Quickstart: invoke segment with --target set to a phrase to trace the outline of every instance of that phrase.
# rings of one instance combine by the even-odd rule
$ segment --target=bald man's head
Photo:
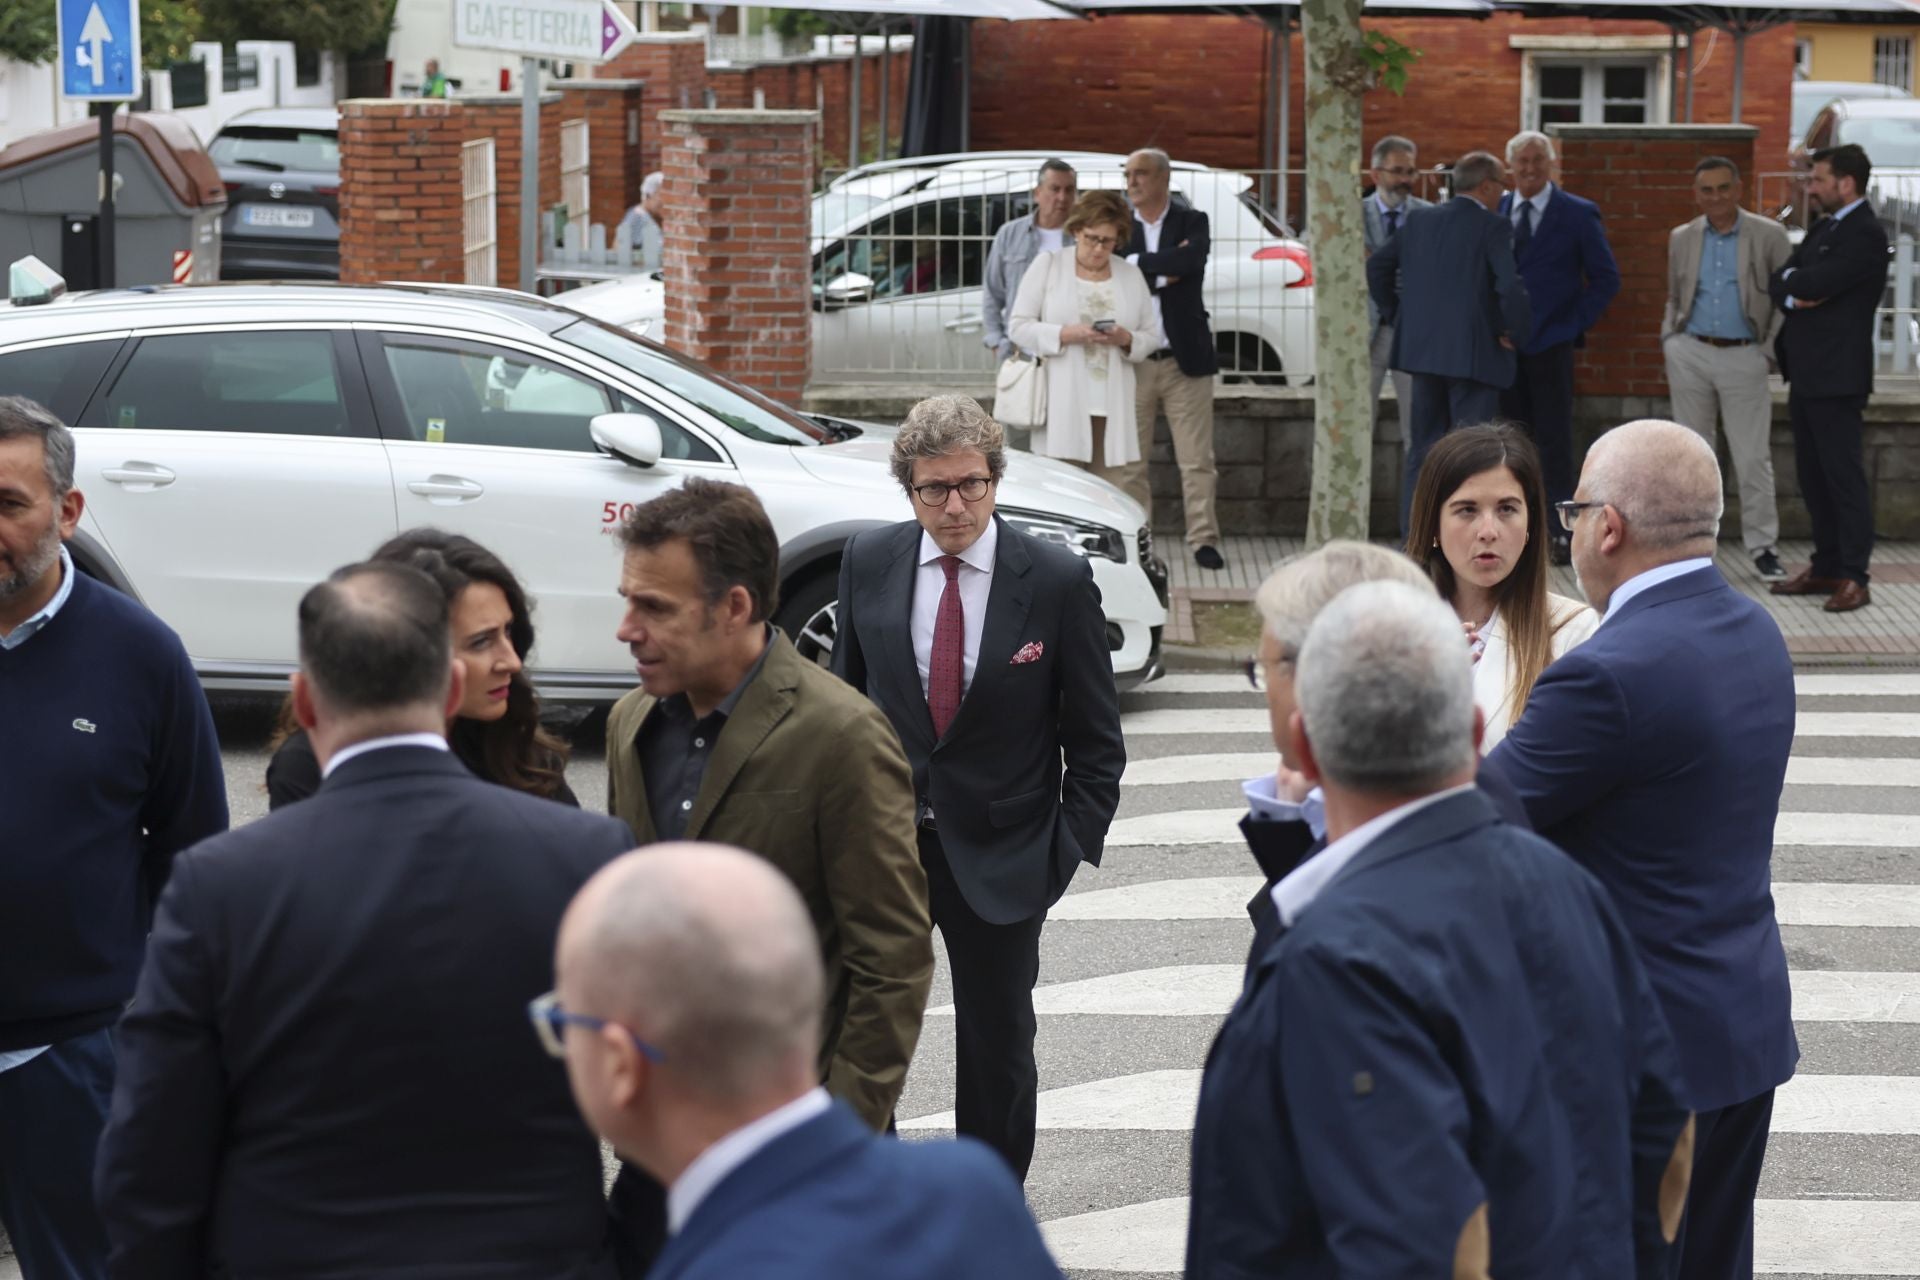
[[[1713,556],[1723,507],[1721,472],[1711,445],[1694,431],[1673,421],[1649,419],[1629,422],[1602,435],[1589,450],[1575,497],[1584,505],[1575,518],[1572,559],[1579,582],[1590,603],[1604,611],[1616,588],[1649,569],[1690,558]]]

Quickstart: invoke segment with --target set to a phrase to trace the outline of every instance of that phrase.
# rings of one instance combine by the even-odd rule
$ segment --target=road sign
[[[57,0],[61,94],[71,100],[132,101],[141,97],[140,20],[137,0]]]
[[[596,63],[612,59],[638,35],[633,25],[611,0],[454,0],[452,44],[461,47],[575,62]]]

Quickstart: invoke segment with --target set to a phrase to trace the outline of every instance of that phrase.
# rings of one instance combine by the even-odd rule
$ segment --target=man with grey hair
[[[1770,889],[1774,829],[1794,731],[1796,706],[1791,659],[1777,625],[1764,609],[1727,585],[1712,561],[1722,504],[1721,474],[1711,445],[1679,423],[1645,419],[1604,434],[1588,453],[1576,499],[1559,507],[1583,590],[1605,617],[1592,638],[1549,665],[1536,684],[1523,714],[1486,763],[1519,789],[1536,828],[1600,878],[1631,930],[1678,1041],[1688,1102],[1700,1115],[1697,1164],[1684,1227],[1682,1280],[1730,1280],[1752,1274],[1753,1201],[1765,1153],[1775,1088],[1791,1078],[1798,1058],[1786,961]]]
[[[1370,255],[1395,236],[1407,215],[1417,209],[1430,208],[1432,203],[1411,193],[1418,174],[1415,143],[1403,136],[1387,135],[1374,144],[1371,155],[1372,194],[1363,200],[1363,229],[1366,254]],[[1382,388],[1389,373],[1394,330],[1392,325],[1382,325],[1377,304],[1370,295],[1368,300],[1370,327],[1370,399],[1373,426],[1377,430]],[[1408,445],[1412,384],[1411,374],[1392,369],[1400,437],[1403,449]]]
[[[661,221],[664,215],[664,174],[658,170],[643,177],[640,189],[640,200],[628,212],[617,230],[625,233],[636,264],[643,273],[661,269],[663,254],[663,232]]]
[[[1347,589],[1316,617],[1298,657],[1298,702],[1286,730],[1303,770],[1324,788],[1330,844],[1276,883],[1270,894],[1283,930],[1266,946],[1208,1056],[1195,1119],[1186,1277],[1192,1280],[1283,1274],[1602,1280],[1662,1277],[1684,1200],[1693,1128],[1679,1092],[1673,1044],[1627,933],[1600,884],[1542,840],[1505,822],[1473,785],[1482,721],[1455,615],[1430,589],[1382,581]]]
[[[564,1058],[576,1101],[591,1127],[666,1188],[668,1242],[649,1275],[665,1280],[727,1280],[776,1275],[794,1280],[863,1280],[910,1276],[942,1280],[1050,1280],[1058,1275],[1016,1185],[999,1159],[972,1141],[901,1143],[874,1134],[816,1083],[824,978],[807,909],[789,882],[760,858],[725,846],[675,842],[637,851],[609,864],[582,888],[564,917],[555,955],[556,991],[531,1006],[536,1032],[550,1054]]]
[[[1404,455],[1399,522],[1405,532],[1413,489],[1428,450],[1449,429],[1491,421],[1497,413],[1500,392],[1512,381],[1516,346],[1528,338],[1530,319],[1528,297],[1515,268],[1509,224],[1491,212],[1504,192],[1502,162],[1487,152],[1462,155],[1453,168],[1453,197],[1441,206],[1411,214],[1401,231],[1366,259],[1368,287],[1382,324],[1394,327],[1390,366],[1411,374],[1410,443]]]
[[[1003,223],[996,232],[984,267],[982,319],[985,345],[1004,361],[1018,349],[1007,334],[1007,323],[1022,278],[1040,252],[1061,250],[1066,244],[1065,223],[1077,196],[1077,172],[1062,159],[1050,158],[1041,164],[1033,191],[1030,213]]]
[[[898,732],[911,766],[932,919],[943,937],[953,974],[957,1047],[956,1128],[993,1145],[1024,1180],[1035,1142],[1037,1091],[1033,997],[1044,918],[1082,861],[1097,865],[1117,803],[1125,753],[1101,598],[1086,558],[1016,530],[994,515],[994,491],[1005,469],[1003,429],[970,397],[950,395],[925,399],[912,408],[892,447],[892,468],[917,519],[859,534],[845,549],[839,583],[833,671],[872,699]]]
[[[113,1027],[134,990],[152,910],[178,852],[228,826],[225,782],[214,725],[196,673],[176,634],[137,602],[80,572],[67,546],[78,534],[86,502],[74,484],[75,438],[51,412],[29,399],[3,396],[0,408],[0,807],[7,824],[6,852],[0,859],[0,1217],[28,1280],[94,1280],[107,1274],[108,1243],[94,1205],[91,1177],[117,1068]]]
[[[1528,130],[1511,137],[1505,149],[1516,189],[1502,200],[1499,211],[1513,227],[1513,253],[1533,309],[1530,336],[1518,343],[1515,376],[1501,398],[1500,415],[1524,425],[1539,449],[1548,501],[1557,503],[1572,497],[1574,472],[1572,421],[1574,353],[1620,289],[1620,278],[1597,205],[1559,187],[1552,180],[1555,158],[1552,141],[1544,133]],[[1550,534],[1549,554],[1554,563],[1565,564],[1569,553],[1567,539],[1557,530]]]

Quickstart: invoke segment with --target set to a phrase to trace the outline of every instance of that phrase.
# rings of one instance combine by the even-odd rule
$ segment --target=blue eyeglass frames
[[[557,1059],[564,1059],[566,1055],[564,1036],[566,1026],[570,1024],[594,1030],[615,1026],[625,1033],[642,1055],[656,1063],[664,1062],[664,1055],[630,1030],[608,1019],[570,1012],[562,1008],[555,992],[550,992],[529,1002],[528,1013],[542,1046],[549,1055]]]

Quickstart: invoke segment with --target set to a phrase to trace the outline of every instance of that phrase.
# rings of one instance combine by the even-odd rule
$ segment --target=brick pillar
[[[640,185],[645,173],[641,166],[640,140],[644,85],[640,80],[598,79],[557,82],[564,99],[563,116],[568,119],[585,117],[589,122],[590,178],[590,221],[608,228],[608,242],[628,209],[638,202]]]
[[[702,108],[707,84],[705,34],[689,33],[664,33],[641,35],[612,61],[595,69],[595,79],[637,79],[644,82],[640,136],[640,167],[642,175],[661,168],[661,133],[658,116],[663,111]]]
[[[1658,339],[1665,301],[1668,239],[1672,229],[1698,215],[1691,189],[1694,163],[1711,154],[1733,159],[1745,178],[1750,205],[1755,192],[1754,158],[1756,127],[1748,125],[1558,125],[1549,127],[1559,155],[1562,182],[1567,190],[1597,202],[1604,216],[1609,242],[1623,278],[1620,292],[1588,337],[1576,367],[1575,388],[1579,395],[1666,397],[1664,360]]]
[[[459,283],[465,280],[461,148],[468,136],[464,110],[457,101],[419,99],[352,99],[339,103],[341,147],[340,236],[341,280],[352,283],[394,280]]]
[[[532,290],[533,282],[519,281],[521,161],[521,99],[520,95],[466,95],[458,100],[466,116],[465,137],[471,139],[490,137],[494,139],[496,170],[497,281],[501,287]],[[550,91],[542,94],[539,169],[539,208],[543,211],[558,202],[558,124],[563,111],[562,94]]]
[[[788,404],[798,405],[809,375],[811,334],[811,239],[810,200],[819,117],[814,111],[698,111],[663,112],[665,343]]]

